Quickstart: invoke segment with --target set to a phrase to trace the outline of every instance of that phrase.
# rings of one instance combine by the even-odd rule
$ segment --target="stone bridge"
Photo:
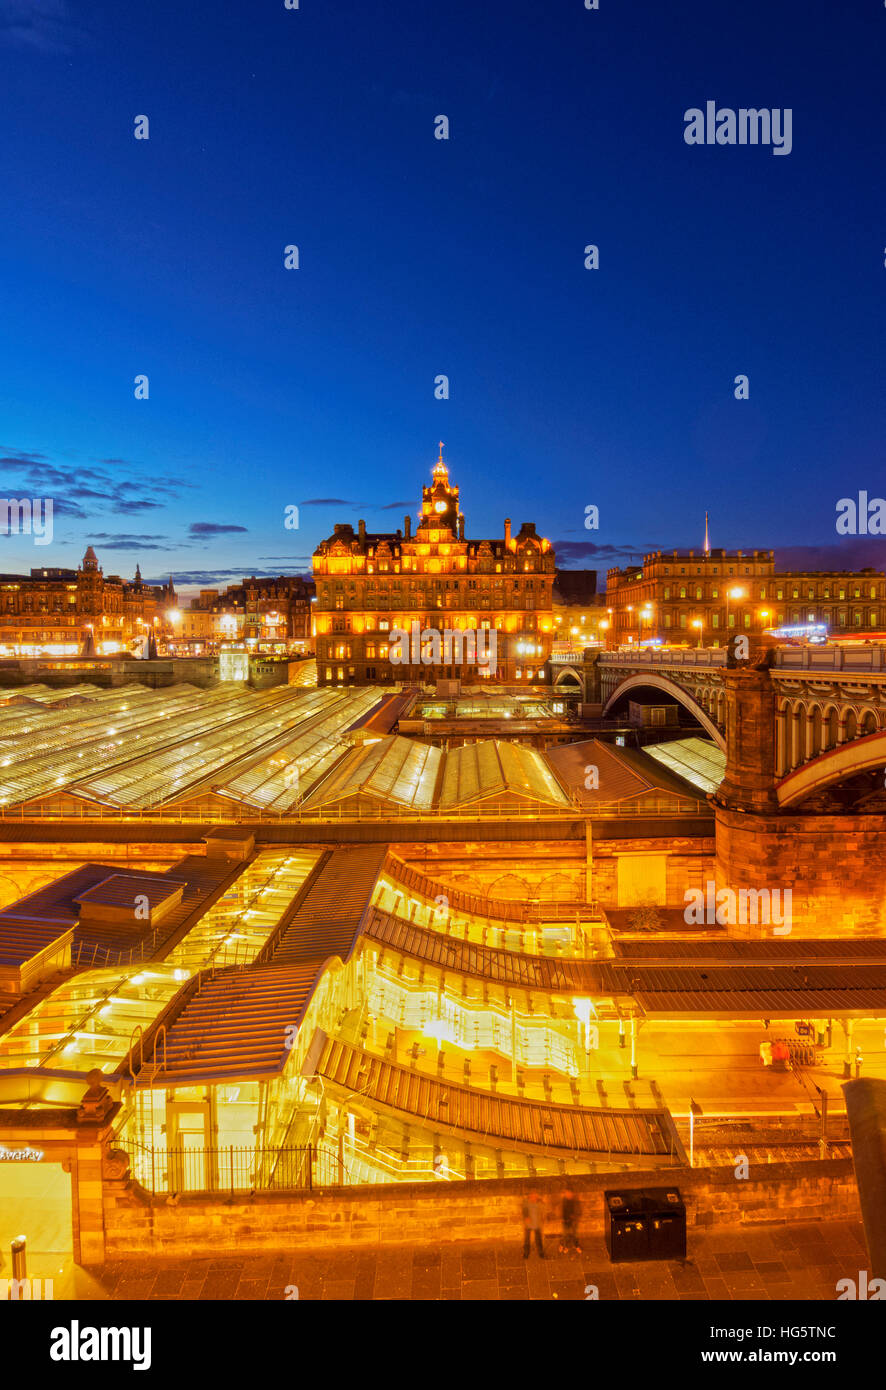
[[[886,730],[886,647],[875,645],[852,648],[776,648],[770,672],[774,695],[771,734],[774,750],[774,776],[785,783],[784,796],[793,802],[830,781],[886,763],[883,746],[871,737]],[[601,703],[604,716],[612,714],[636,692],[635,698],[657,692],[679,703],[722,750],[727,746],[727,692],[725,648],[574,653],[559,654],[553,665],[555,686],[579,687],[586,702]],[[809,763],[821,764],[824,754],[836,755],[801,778],[792,775]],[[859,745],[847,754],[845,744]]]
[[[665,696],[684,707],[726,753],[725,775],[712,800],[716,816],[716,876],[718,888],[791,891],[794,927],[801,935],[886,935],[886,646],[860,646],[856,648],[778,648],[752,653],[751,659],[728,667],[725,650],[697,649],[583,654],[582,664],[559,665],[580,677],[586,700],[611,715],[625,699]],[[737,932],[764,937],[769,929],[755,922]]]

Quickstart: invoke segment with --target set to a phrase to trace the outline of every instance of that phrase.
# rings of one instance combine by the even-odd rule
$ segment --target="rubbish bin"
[[[686,1212],[684,1203],[677,1189],[654,1189],[649,1194],[657,1203],[650,1216],[650,1259],[686,1259]]]
[[[686,1220],[685,1205],[678,1190],[661,1188],[605,1192],[606,1218],[605,1239],[611,1263],[661,1259],[686,1259]]]

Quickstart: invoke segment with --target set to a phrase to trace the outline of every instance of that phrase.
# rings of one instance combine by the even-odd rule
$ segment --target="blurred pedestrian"
[[[581,1253],[581,1247],[578,1240],[578,1227],[581,1211],[580,1203],[575,1195],[571,1190],[567,1190],[563,1195],[561,1207],[562,1225],[562,1234],[560,1248],[560,1253],[566,1253],[573,1248],[577,1253]]]
[[[531,1193],[527,1199],[523,1201],[522,1210],[524,1229],[523,1259],[529,1258],[531,1240],[534,1234],[536,1250],[539,1257],[544,1259],[543,1236],[543,1218],[540,1198],[537,1193]]]

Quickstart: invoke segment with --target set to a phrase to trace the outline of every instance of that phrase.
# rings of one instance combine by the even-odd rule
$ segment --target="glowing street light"
[[[697,646],[700,648],[702,644],[702,639],[703,619],[698,618],[691,621],[691,627],[698,629],[698,639]]]
[[[745,591],[741,588],[737,586],[726,590],[726,619],[727,637],[729,632],[730,622],[730,599],[741,599],[745,597]]]
[[[576,1017],[583,1026],[585,1051],[588,1055],[588,1062],[590,1062],[591,1040],[591,1017],[597,1018],[596,1010],[592,1000],[578,997],[571,1000]]]

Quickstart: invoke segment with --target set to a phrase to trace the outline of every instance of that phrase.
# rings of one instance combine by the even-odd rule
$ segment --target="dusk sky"
[[[54,498],[54,543],[3,536],[0,571],[76,565],[91,542],[106,572],[218,585],[244,574],[306,572],[314,546],[340,520],[392,531],[417,509],[441,440],[473,537],[502,535],[504,517],[535,521],[568,565],[605,569],[656,548],[701,546],[707,508],[713,546],[775,548],[780,562],[827,568],[886,563],[886,540],[836,536],[836,501],[859,490],[885,495],[886,180],[884,176],[886,9],[881,3],[661,2],[500,0],[400,5],[310,0],[290,12],[281,0],[155,0],[149,5],[0,0],[0,257],[0,462],[4,497]],[[793,149],[685,144],[684,111],[706,104],[792,109]],[[600,269],[584,269],[584,246],[599,245]],[[299,270],[284,269],[284,247],[299,246]],[[449,141],[434,139],[435,116],[449,117]],[[599,531],[583,529],[587,505],[599,507]],[[734,399],[736,375],[749,377],[749,400]],[[134,399],[137,375],[149,377],[149,400]],[[150,139],[133,138],[138,115],[149,117]],[[450,399],[434,399],[438,375],[449,376]],[[283,528],[290,504],[299,507],[300,529]]]

